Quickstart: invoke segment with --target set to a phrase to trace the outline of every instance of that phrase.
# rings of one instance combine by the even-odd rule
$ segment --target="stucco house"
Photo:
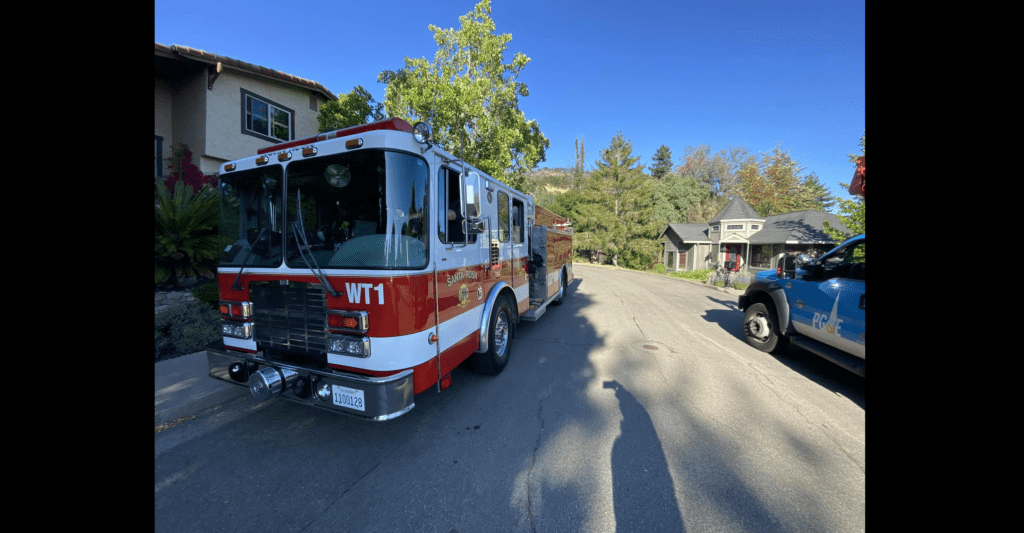
[[[219,173],[221,163],[256,153],[260,147],[318,134],[316,115],[321,104],[338,98],[320,83],[242,61],[179,45],[167,46],[155,42],[155,173],[158,178],[170,173],[167,165],[175,147],[184,143],[192,153],[192,162],[205,174]]]
[[[724,208],[706,224],[683,223],[666,225],[661,233],[659,246],[661,261],[669,271],[706,269],[729,262],[740,262],[735,268],[753,271],[774,268],[779,258],[788,253],[795,252],[817,255],[839,244],[823,231],[823,223],[826,219],[832,227],[845,232],[850,232],[833,214],[814,210],[808,210],[764,217],[759,216],[753,208],[738,196],[734,196]]]

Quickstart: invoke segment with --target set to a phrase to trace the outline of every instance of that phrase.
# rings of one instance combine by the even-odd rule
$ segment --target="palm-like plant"
[[[192,277],[211,272],[219,253],[218,218],[219,214],[218,197],[214,188],[205,186],[197,192],[180,180],[175,184],[173,194],[162,180],[156,186],[157,200],[155,207],[155,284],[165,282],[169,285],[177,285],[178,276]]]

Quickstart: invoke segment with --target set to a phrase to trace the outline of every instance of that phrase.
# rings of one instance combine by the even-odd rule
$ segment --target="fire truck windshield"
[[[219,233],[226,246],[221,252],[221,264],[226,266],[275,267],[280,265],[283,222],[280,204],[283,169],[279,164],[267,167],[236,173],[222,174],[220,178],[220,206]]]
[[[287,267],[308,270],[308,263],[323,269],[419,269],[427,267],[429,238],[427,232],[428,172],[426,162],[416,155],[375,149],[369,149],[290,162],[284,169],[285,178],[272,182],[265,178],[268,172],[280,176],[282,167],[270,167],[225,175],[222,180],[221,234],[235,243],[222,254],[222,264],[233,266],[280,266],[282,259]],[[303,236],[290,229],[301,213]],[[256,236],[265,225],[271,228],[256,241]],[[282,197],[280,184],[286,183]],[[252,257],[246,260],[250,248]]]

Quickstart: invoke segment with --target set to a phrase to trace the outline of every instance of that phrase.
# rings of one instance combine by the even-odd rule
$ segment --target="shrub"
[[[189,291],[195,299],[208,305],[212,309],[217,309],[219,306],[219,295],[218,284],[216,280],[211,280],[198,284]]]
[[[667,267],[663,264],[656,264],[652,270],[656,273],[661,274],[665,274],[667,271]]]
[[[165,181],[170,190],[174,190],[177,182],[181,181],[193,189],[193,193],[199,193],[202,188],[207,187],[216,189],[218,182],[217,174],[204,174],[192,161],[192,153],[186,145],[178,144],[173,151],[172,162],[169,168],[173,169]]]
[[[749,285],[750,281],[750,277],[745,275],[732,275],[729,280],[729,286],[735,289],[739,290],[743,290]]]
[[[694,270],[692,271],[678,271],[673,273],[669,273],[670,276],[676,277],[693,281],[704,282],[711,270]]]
[[[202,187],[197,195],[183,180],[176,183],[172,194],[166,183],[161,181],[157,183],[157,203],[155,207],[155,283],[167,282],[172,285],[176,284],[179,276],[192,277],[211,272],[220,251],[220,238],[218,234],[219,205],[216,190],[209,187]]]
[[[190,301],[178,304],[156,315],[155,320],[155,345],[156,359],[169,356],[185,355],[203,350],[210,343],[220,339],[219,323],[219,311],[208,309],[204,303]]]

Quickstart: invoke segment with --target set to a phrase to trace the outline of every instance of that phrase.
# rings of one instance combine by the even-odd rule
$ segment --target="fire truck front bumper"
[[[266,360],[259,354],[245,354],[226,350],[216,344],[206,347],[210,377],[249,388],[254,397],[259,401],[277,397],[304,404],[373,421],[382,421],[396,418],[413,409],[413,370],[406,370],[386,377],[373,377],[337,371],[323,371]]]

